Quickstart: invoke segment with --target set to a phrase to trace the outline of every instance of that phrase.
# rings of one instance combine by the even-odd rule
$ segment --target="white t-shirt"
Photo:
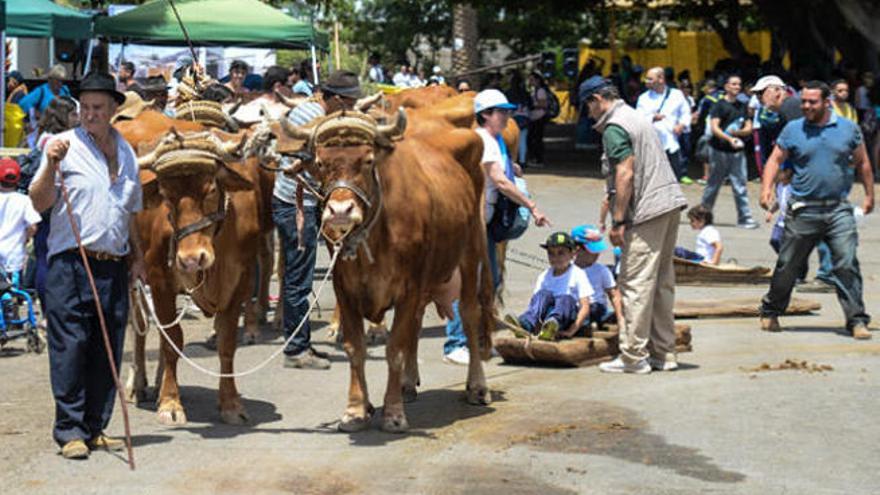
[[[582,269],[586,275],[591,286],[593,293],[591,297],[591,302],[598,303],[608,306],[606,291],[616,287],[616,282],[613,275],[608,267],[597,262]]]
[[[488,172],[485,167],[485,164],[495,162],[499,163],[504,167],[504,159],[499,145],[497,141],[485,128],[480,127],[475,130],[483,141],[483,155],[481,161],[486,172],[486,215],[485,220],[487,224],[490,221],[494,212],[495,203],[497,202],[499,193],[496,185],[489,177]]]
[[[709,225],[702,228],[699,233],[696,240],[696,253],[704,257],[704,261],[711,261],[713,258],[716,250],[713,244],[721,241],[720,232],[713,225]]]
[[[0,266],[6,272],[16,272],[24,269],[27,257],[26,250],[27,228],[41,222],[41,216],[34,208],[30,198],[18,192],[0,192],[0,230]]]
[[[674,133],[674,127],[680,123],[686,133],[690,127],[691,111],[683,93],[675,88],[668,88],[668,97],[666,91],[659,93],[652,90],[646,91],[639,96],[636,109],[648,118],[657,132],[664,150],[671,153],[681,150],[678,140]],[[654,122],[652,117],[659,112],[666,118]]]
[[[584,271],[571,264],[567,270],[561,275],[554,277],[552,267],[545,270],[538,278],[535,286],[534,293],[544,290],[550,291],[554,296],[569,295],[573,296],[576,300],[593,296],[593,289]]]

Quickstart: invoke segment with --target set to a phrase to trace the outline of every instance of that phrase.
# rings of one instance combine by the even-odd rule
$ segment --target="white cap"
[[[493,108],[500,108],[504,109],[515,110],[517,106],[510,103],[501,91],[494,89],[489,89],[479,92],[474,99],[474,111],[476,115],[486,110]]]
[[[770,86],[779,86],[784,88],[785,84],[783,80],[779,77],[774,75],[768,75],[760,78],[752,88],[751,91],[753,93],[759,93],[763,91]]]
[[[440,66],[439,65],[435,65],[432,70],[432,71],[434,74],[438,74],[442,72],[442,70]]]

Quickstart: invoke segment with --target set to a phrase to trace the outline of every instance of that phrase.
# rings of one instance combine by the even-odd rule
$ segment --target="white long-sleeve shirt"
[[[657,132],[665,151],[673,154],[680,149],[678,138],[673,131],[675,126],[681,124],[686,132],[689,128],[691,116],[690,108],[684,94],[678,89],[667,87],[668,98],[664,92],[658,93],[652,90],[648,90],[639,96],[636,109],[652,121],[653,126]],[[658,113],[665,115],[664,119],[653,121],[653,116]]]

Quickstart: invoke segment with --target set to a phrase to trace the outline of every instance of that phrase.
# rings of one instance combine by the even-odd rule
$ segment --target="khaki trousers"
[[[675,280],[673,257],[679,226],[680,210],[675,210],[643,223],[628,227],[625,233],[619,280],[625,319],[620,331],[620,348],[623,361],[629,364],[645,359],[649,356],[662,360],[675,360],[675,344],[674,316]]]

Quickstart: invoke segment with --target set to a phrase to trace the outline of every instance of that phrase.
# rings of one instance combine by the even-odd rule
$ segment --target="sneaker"
[[[704,177],[706,176],[703,177],[698,179],[697,180],[696,182],[700,185],[707,185],[708,181],[708,177]]]
[[[691,185],[695,182],[692,179],[687,176],[683,176],[680,180],[680,183],[684,185]]]
[[[470,357],[469,355],[469,351],[467,347],[459,347],[446,354],[444,354],[443,361],[448,364],[464,365],[468,365]]]
[[[623,360],[621,356],[619,356],[612,361],[600,363],[598,367],[600,371],[607,373],[621,373],[644,374],[649,374],[652,370],[651,366],[645,358],[633,364],[626,364]]]
[[[775,316],[762,316],[760,319],[761,329],[762,331],[773,332],[781,332],[782,330],[777,317]]]
[[[836,292],[836,287],[833,285],[819,279],[813,279],[813,280],[796,285],[796,291],[804,293],[832,293]]]
[[[759,224],[757,223],[753,220],[748,220],[748,221],[736,224],[738,228],[747,229],[752,230],[750,229],[755,229],[759,228]]]
[[[678,369],[678,365],[677,361],[673,360],[664,360],[656,358],[650,357],[648,360],[652,370],[657,371],[673,371]]]
[[[315,356],[322,359],[329,359],[329,354],[325,352],[319,351],[313,347],[311,346],[310,345],[309,349],[312,353]]]
[[[284,361],[284,367],[289,368],[303,369],[326,370],[330,368],[330,361],[317,355],[313,349],[310,348],[294,356],[286,355]]]
[[[517,338],[527,338],[530,334],[522,325],[519,320],[515,315],[507,313],[504,318],[504,322],[509,328]]]
[[[110,437],[102,433],[101,433],[96,436],[87,442],[88,450],[97,450],[101,449],[109,451],[120,451],[124,449],[126,445],[124,440]]]
[[[66,459],[86,459],[89,457],[90,453],[89,449],[86,444],[82,439],[76,439],[65,443],[61,450],[61,455]]]
[[[558,331],[559,325],[556,319],[552,318],[549,318],[542,324],[540,334],[539,332],[538,339],[546,341],[554,341],[556,337]]]
[[[851,329],[851,333],[854,339],[861,340],[868,340],[872,338],[872,336],[866,324],[862,323],[856,323]]]

